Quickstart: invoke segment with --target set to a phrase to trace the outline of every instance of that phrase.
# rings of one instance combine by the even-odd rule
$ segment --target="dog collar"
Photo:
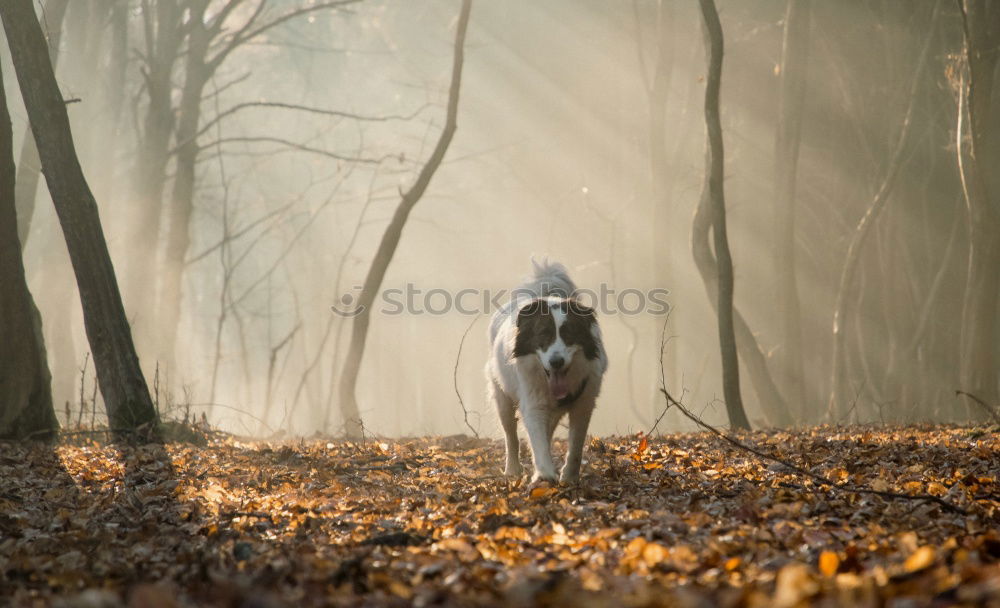
[[[574,393],[568,395],[558,400],[557,405],[564,407],[573,404],[583,393],[587,385],[589,377],[585,377],[578,390]]]

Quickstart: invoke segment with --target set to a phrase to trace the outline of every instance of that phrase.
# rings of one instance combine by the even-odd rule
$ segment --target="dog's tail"
[[[569,276],[565,266],[557,262],[551,262],[545,257],[540,263],[532,256],[533,275],[527,279],[526,286],[537,295],[541,297],[557,296],[567,298],[572,297],[578,289]]]

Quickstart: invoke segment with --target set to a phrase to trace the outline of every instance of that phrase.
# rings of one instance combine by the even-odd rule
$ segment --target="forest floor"
[[[500,477],[501,442],[459,436],[405,440],[253,442],[215,435],[204,446],[176,443],[143,446],[0,444],[0,599],[15,606],[131,606],[494,605],[591,606],[1000,605],[1000,441],[996,427],[824,427],[793,432],[757,432],[738,435],[741,441],[803,470],[762,459],[706,433],[593,439],[587,447],[582,484],[570,487],[532,485]]]

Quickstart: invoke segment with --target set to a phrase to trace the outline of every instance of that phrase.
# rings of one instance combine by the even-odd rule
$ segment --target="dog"
[[[578,482],[583,449],[590,420],[608,363],[594,309],[579,302],[577,289],[563,265],[546,261],[539,263],[532,259],[533,275],[514,291],[510,302],[494,314],[489,331],[491,352],[486,368],[489,394],[496,406],[505,435],[506,461],[505,476],[520,477],[523,472],[519,457],[516,411],[519,409],[530,444],[534,468],[532,482],[557,480],[551,447],[553,434],[562,416],[569,415],[569,435],[567,456],[558,480],[564,483]]]

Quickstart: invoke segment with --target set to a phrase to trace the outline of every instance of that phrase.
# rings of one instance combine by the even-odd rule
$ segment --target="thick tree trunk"
[[[21,249],[25,249],[30,233],[30,229],[36,203],[41,166],[35,141],[30,132],[30,127],[27,126],[20,153],[15,184],[15,195],[18,233]],[[51,0],[46,2],[43,10],[48,31],[48,46],[53,71],[57,67],[63,20],[67,10],[68,0]]]
[[[1000,395],[997,360],[998,300],[1000,296],[1000,176],[996,173],[1000,164],[1000,90],[994,85],[1000,58],[1000,3],[983,0],[964,0],[962,6],[968,86],[962,93],[967,101],[970,141],[967,159],[963,159],[959,148],[960,165],[967,202],[970,236],[966,291],[963,300],[960,363],[960,390],[974,395],[992,405],[1000,404]],[[980,420],[985,413],[974,404],[969,404],[969,416]]]
[[[708,146],[705,190],[702,197],[711,208],[715,251],[717,256],[718,286],[718,299],[717,312],[723,375],[724,396],[731,428],[749,429],[750,425],[743,407],[740,389],[738,358],[733,323],[733,304],[734,282],[732,263],[727,237],[724,192],[723,187],[724,151],[719,106],[722,66],[724,47],[723,34],[714,0],[700,0],[706,35],[706,45],[708,52],[708,73],[704,105],[708,142]]]
[[[19,239],[15,202],[15,168],[13,154],[13,133],[2,78],[0,74],[0,284],[4,285],[0,292],[0,439],[48,438],[58,427],[52,403],[50,378],[40,326],[40,320],[26,282]]]
[[[4,0],[0,5],[0,12],[18,79],[42,163],[43,170],[64,234],[80,293],[86,329],[110,426],[119,431],[133,430],[142,425],[156,422],[156,415],[135,351],[101,225],[97,206],[76,157],[66,109],[52,70],[42,32],[29,0]]]
[[[778,120],[775,149],[775,237],[774,257],[777,286],[777,312],[780,316],[782,350],[779,354],[779,376],[791,409],[789,413],[796,422],[802,422],[808,412],[805,403],[802,346],[801,314],[796,275],[795,219],[796,211],[796,184],[808,60],[810,20],[810,0],[788,0],[786,8],[780,70],[780,94],[777,112]]]
[[[364,282],[358,304],[359,313],[353,319],[352,331],[339,387],[341,411],[345,421],[345,432],[348,437],[360,437],[363,427],[355,392],[369,327],[371,311],[389,265],[397,248],[409,214],[422,196],[443,159],[457,127],[457,112],[464,54],[464,43],[471,7],[471,0],[463,0],[455,40],[452,74],[445,126],[431,155],[421,170],[415,183],[402,197],[383,235]]]

